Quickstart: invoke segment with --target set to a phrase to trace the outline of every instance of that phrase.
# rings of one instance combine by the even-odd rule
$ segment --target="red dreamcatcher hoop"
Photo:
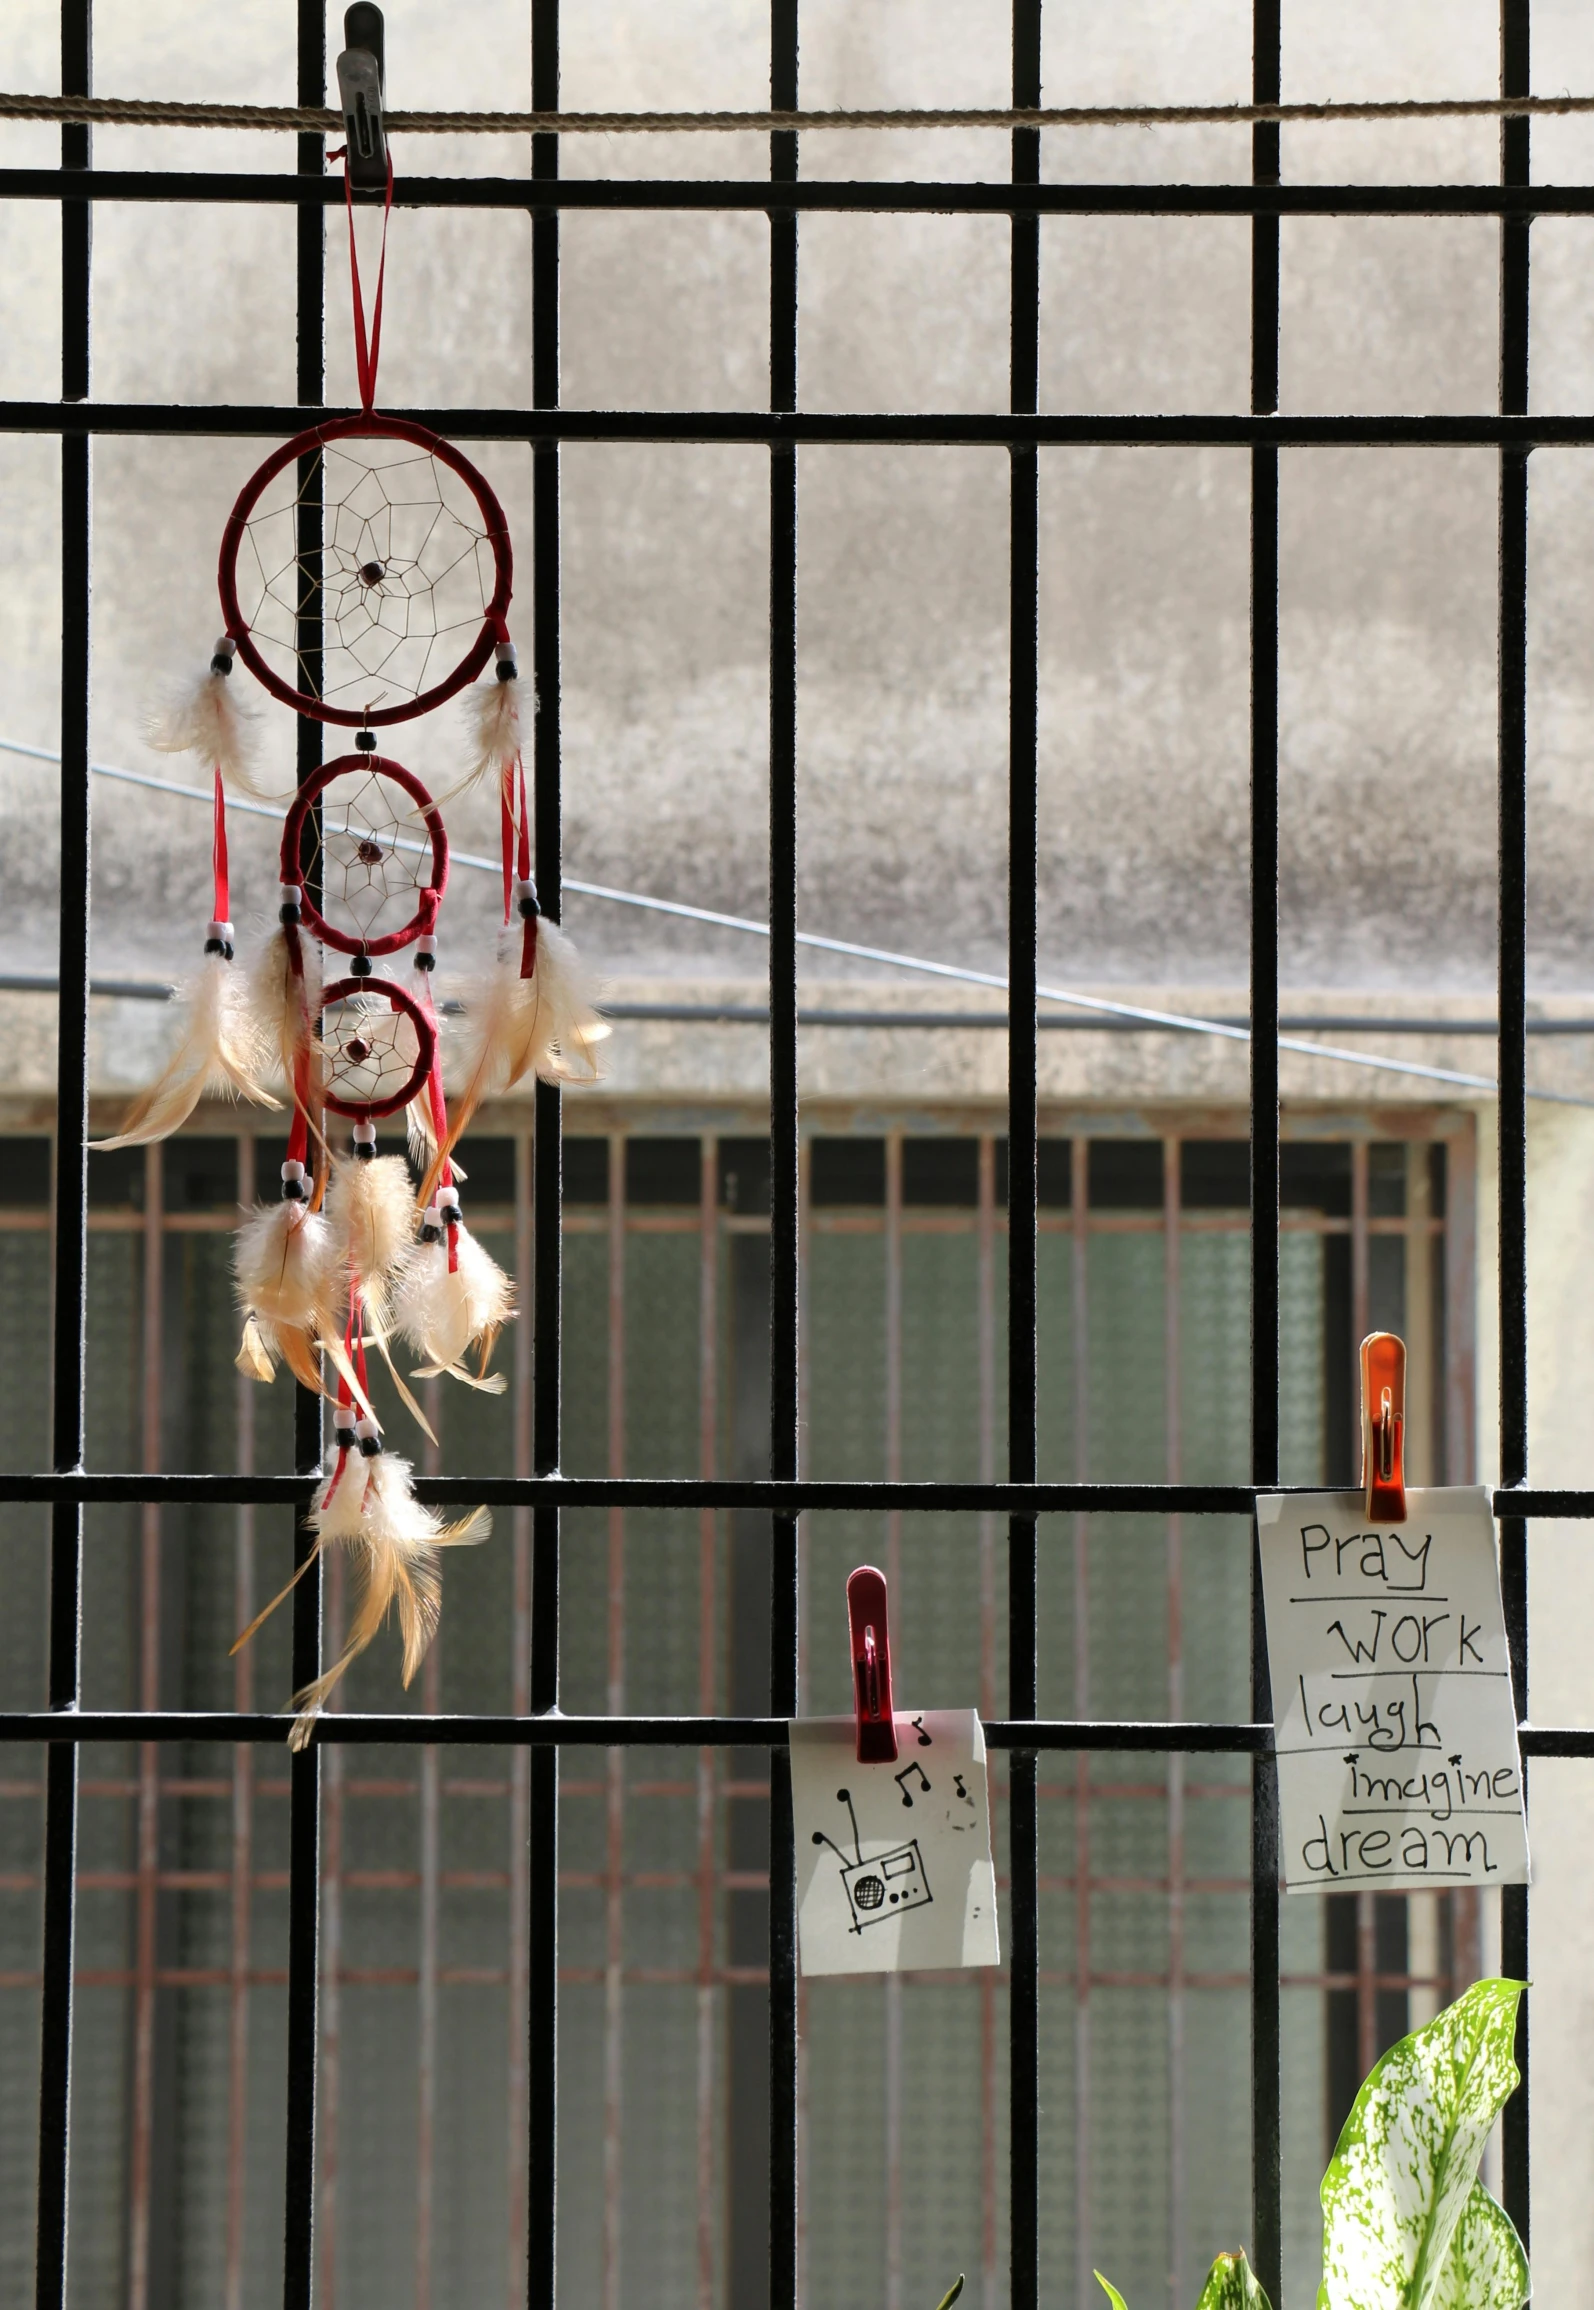
[[[298,790],[284,823],[280,868],[283,886],[298,888],[300,921],[314,936],[339,952],[362,958],[390,955],[433,933],[448,877],[448,842],[441,815],[424,784],[398,761],[375,753],[356,752],[326,763]],[[330,789],[345,779],[359,782],[329,802]],[[397,787],[414,809],[396,808],[389,789]],[[414,897],[414,910],[394,925],[391,918]],[[311,894],[319,882],[320,902]]]
[[[358,1123],[370,1123],[403,1110],[427,1089],[436,1055],[436,1030],[422,1005],[397,982],[383,978],[351,976],[331,983],[323,989],[321,1044],[324,1079],[323,1106]]]

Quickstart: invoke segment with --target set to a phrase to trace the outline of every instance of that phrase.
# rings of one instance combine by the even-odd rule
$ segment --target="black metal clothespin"
[[[383,117],[385,86],[384,22],[381,9],[370,0],[358,0],[345,12],[345,50],[337,57],[336,70],[346,128],[348,177],[354,188],[386,190],[389,166]]]

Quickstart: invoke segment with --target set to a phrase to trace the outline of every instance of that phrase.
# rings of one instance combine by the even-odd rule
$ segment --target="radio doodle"
[[[852,1932],[861,1934],[866,1926],[900,1915],[905,1910],[928,1906],[933,1900],[916,1838],[864,1859],[856,1818],[849,1789],[838,1789],[836,1800],[846,1806],[851,1824],[855,1859],[850,1861],[844,1851],[823,1831],[813,1831],[813,1844],[830,1846],[840,1864],[840,1880],[849,1904]]]

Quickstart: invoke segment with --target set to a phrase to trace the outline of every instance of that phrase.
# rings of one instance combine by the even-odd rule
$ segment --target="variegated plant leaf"
[[[1432,2301],[1433,2310],[1494,2310],[1494,2305],[1518,2305],[1527,2301],[1531,2288],[1527,2256],[1510,2217],[1481,2182],[1475,2184],[1453,2234]]]
[[[1475,2179],[1488,2133],[1519,2078],[1512,2051],[1522,1983],[1487,1979],[1383,2056],[1363,2083],[1323,2181],[1324,2251],[1317,2310],[1520,2310],[1527,2291],[1524,2262],[1505,2251],[1499,2224],[1506,2219]],[[1494,2212],[1472,2212],[1475,2192]]]
[[[1271,2310],[1268,2296],[1253,2272],[1243,2251],[1221,2254],[1215,2259],[1195,2310]]]
[[[1127,2306],[1117,2289],[1097,2270],[1094,2274],[1108,2297],[1113,2310],[1127,2310]]]

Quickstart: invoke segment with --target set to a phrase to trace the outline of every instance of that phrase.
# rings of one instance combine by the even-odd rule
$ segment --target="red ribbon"
[[[530,827],[523,759],[517,756],[520,796],[520,820],[518,862],[519,877],[522,883],[529,885],[531,878]],[[523,980],[529,980],[534,974],[537,951],[538,917],[533,913],[524,922],[520,974]]]
[[[504,920],[507,928],[512,918],[512,889],[514,874],[515,819],[514,814],[514,765],[506,762],[501,770],[501,844]]]
[[[229,921],[229,867],[224,790],[221,771],[217,765],[214,776],[213,831],[213,917],[219,924]]]
[[[349,172],[346,146],[329,153],[328,158],[344,160],[356,361],[362,409],[368,414],[374,409],[382,321],[387,231],[394,186],[392,158],[388,155],[379,268],[372,317],[368,336],[355,233],[352,177]]]

